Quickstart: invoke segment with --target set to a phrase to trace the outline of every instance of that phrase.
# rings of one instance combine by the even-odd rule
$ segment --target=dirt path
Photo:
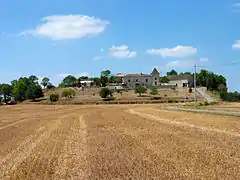
[[[24,106],[0,109],[3,122],[0,131],[0,179],[82,179],[197,179],[237,179],[240,175],[240,137],[239,133],[240,124],[239,119],[232,117],[221,118],[213,115],[199,116],[193,113],[168,111],[164,110],[158,111],[157,106],[150,105],[108,106],[61,106],[53,108],[52,106]],[[21,121],[16,114],[19,109],[27,121]],[[5,127],[10,120],[11,126]],[[11,113],[16,113],[12,117]]]

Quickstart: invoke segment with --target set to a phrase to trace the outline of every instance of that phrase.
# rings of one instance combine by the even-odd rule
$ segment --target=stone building
[[[143,86],[148,87],[155,86],[159,86],[160,76],[160,74],[156,68],[154,68],[151,74],[145,74],[139,73],[141,74],[119,74],[115,75],[116,78],[120,78],[122,79],[122,83],[128,87],[129,88],[135,88],[137,86]]]
[[[179,75],[171,76],[167,77],[169,78],[169,84],[171,85],[175,85],[177,87],[193,87],[193,75],[190,75],[187,74],[183,75]]]

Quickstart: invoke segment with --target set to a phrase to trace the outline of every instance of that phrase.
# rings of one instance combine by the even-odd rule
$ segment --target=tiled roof
[[[151,74],[159,74],[158,70],[155,68],[154,68]]]
[[[193,80],[193,76],[191,75],[185,74],[187,75],[178,75],[170,76],[168,77],[170,81],[182,80],[186,80],[186,79],[190,81]]]
[[[151,75],[147,74],[125,74],[124,78],[125,77],[151,77]]]

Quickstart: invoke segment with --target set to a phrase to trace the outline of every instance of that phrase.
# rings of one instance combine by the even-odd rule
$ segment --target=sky
[[[181,72],[185,71],[194,72],[193,64],[197,64],[198,70],[202,68],[227,77],[229,91],[240,91],[240,46],[240,1],[222,0],[201,0],[196,1],[190,0],[107,0],[70,0],[66,1],[48,0],[26,0],[22,1],[12,0],[0,0],[0,83],[7,83],[22,76],[36,75],[40,78],[49,77],[52,83],[57,84],[68,74],[79,76],[85,75],[92,76],[99,76],[102,70],[110,69],[114,73],[151,73],[152,69],[156,66],[163,76],[172,69]]]

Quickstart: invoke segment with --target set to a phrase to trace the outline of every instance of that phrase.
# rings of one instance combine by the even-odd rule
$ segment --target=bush
[[[142,86],[137,86],[135,89],[135,93],[137,94],[138,93],[140,97],[142,95],[140,94],[146,93],[147,90],[148,89]]]
[[[189,93],[191,93],[193,92],[192,88],[189,88],[188,92],[189,90]]]
[[[99,92],[100,97],[102,98],[106,98],[113,95],[112,94],[112,93],[110,89],[105,87],[103,88],[101,88]]]
[[[233,92],[230,93],[226,92],[222,92],[221,94],[220,92],[220,97],[223,101],[234,102],[240,102],[240,93],[236,92],[232,93]]]
[[[151,100],[161,100],[162,98],[163,97],[153,96],[155,97],[151,97]]]
[[[51,94],[50,96],[50,100],[51,102],[55,102],[59,100],[59,94],[55,93],[57,94]]]
[[[154,86],[153,88],[152,86],[150,94],[153,95],[153,96],[158,94],[157,90]]]
[[[75,91],[72,89],[65,89],[64,91],[63,89],[62,96],[62,97],[69,98],[73,98],[75,95]]]
[[[171,98],[170,100],[169,98],[168,103],[173,103],[174,102]]]
[[[209,104],[206,100],[204,103],[205,106],[209,105]]]

